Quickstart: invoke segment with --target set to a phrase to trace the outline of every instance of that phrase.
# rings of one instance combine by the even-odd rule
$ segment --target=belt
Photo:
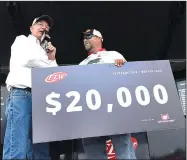
[[[27,87],[28,88],[20,88],[12,87],[11,90],[16,89],[20,89],[31,92],[31,88]]]

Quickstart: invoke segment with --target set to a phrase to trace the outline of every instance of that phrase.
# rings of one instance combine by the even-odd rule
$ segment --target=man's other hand
[[[123,65],[125,65],[123,64],[127,61],[124,59],[117,59],[115,60],[115,64],[117,67],[121,67]]]

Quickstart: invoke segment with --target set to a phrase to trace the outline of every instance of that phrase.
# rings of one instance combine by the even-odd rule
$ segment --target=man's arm
[[[43,55],[40,55],[36,49],[30,45],[29,41],[27,37],[23,35],[17,37],[16,38],[12,46],[11,47],[11,55],[13,59],[16,59],[16,61],[15,63],[21,64],[21,65],[33,68],[34,67],[50,67],[57,66],[57,65],[56,61],[54,61],[48,60],[47,56]]]
[[[118,59],[122,59],[126,62],[128,61],[125,59],[123,55],[116,51],[113,51],[113,56],[114,60]]]
[[[83,61],[78,64],[81,65],[85,65],[85,61],[84,63],[85,60],[83,60]]]
[[[88,57],[78,64],[81,65],[87,65],[88,62],[86,61],[89,59],[89,55]]]

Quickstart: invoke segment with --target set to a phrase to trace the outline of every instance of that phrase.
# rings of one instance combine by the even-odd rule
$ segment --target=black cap
[[[47,15],[42,15],[42,16],[35,18],[32,24],[33,25],[38,22],[42,20],[43,20],[47,21],[50,28],[53,26],[53,21],[51,17]]]
[[[82,32],[82,35],[93,35],[93,33],[94,29],[88,29],[84,32]]]

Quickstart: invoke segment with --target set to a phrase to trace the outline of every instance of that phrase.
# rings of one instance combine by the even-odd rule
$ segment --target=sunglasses
[[[83,41],[85,39],[92,39],[90,38],[95,37],[95,35],[84,35],[83,37]]]

